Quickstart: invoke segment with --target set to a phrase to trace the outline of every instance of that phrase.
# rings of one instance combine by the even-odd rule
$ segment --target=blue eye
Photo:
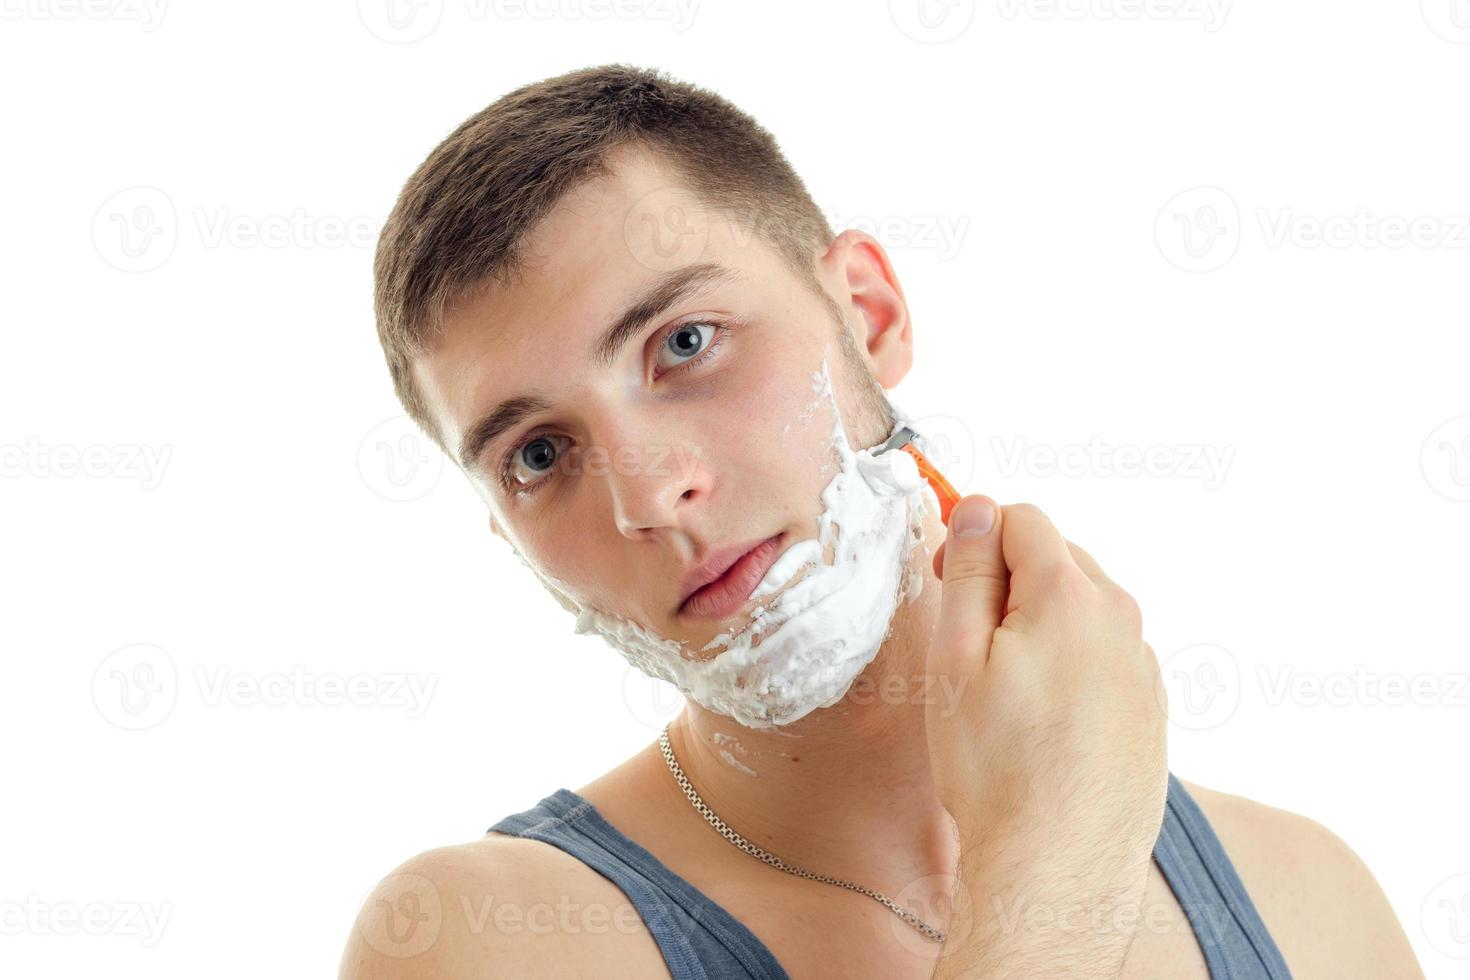
[[[660,354],[668,352],[684,360],[676,360],[669,369],[676,368],[701,354],[709,346],[710,340],[704,335],[705,330],[711,337],[718,328],[717,324],[695,321],[680,325],[670,333],[660,349]]]
[[[560,455],[556,448],[557,440],[566,440],[561,436],[538,436],[529,440],[514,450],[506,472],[506,480],[511,490],[522,489],[540,482],[542,475],[550,471],[557,461]],[[529,472],[529,476],[523,476],[519,469],[523,465]]]

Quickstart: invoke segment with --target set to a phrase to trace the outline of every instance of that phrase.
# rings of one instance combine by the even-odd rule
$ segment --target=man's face
[[[465,471],[490,506],[492,526],[543,574],[557,580],[575,603],[613,614],[696,649],[753,609],[715,621],[679,611],[687,592],[680,580],[714,551],[782,535],[777,550],[816,535],[821,492],[835,471],[830,401],[814,392],[813,377],[826,359],[848,439],[855,451],[886,438],[886,422],[872,404],[876,383],[863,364],[843,354],[833,313],[752,231],[705,210],[653,156],[634,152],[614,157],[617,177],[589,182],[566,196],[526,239],[524,275],[507,284],[494,283],[447,312],[444,335],[414,369],[452,452],[471,442]],[[856,239],[844,234],[815,269],[856,330],[854,343],[864,358],[873,328],[866,303],[858,313],[849,288]],[[545,403],[505,427],[482,424],[506,400],[524,396]],[[901,341],[882,348],[880,373],[907,370],[907,329]],[[626,343],[597,355],[605,334],[622,320]],[[628,320],[624,315],[641,307],[649,316]]]

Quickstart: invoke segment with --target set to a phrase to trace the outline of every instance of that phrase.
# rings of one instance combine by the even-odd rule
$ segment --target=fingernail
[[[957,506],[951,516],[952,530],[956,537],[979,537],[988,534],[995,524],[995,509],[986,501],[972,501]]]

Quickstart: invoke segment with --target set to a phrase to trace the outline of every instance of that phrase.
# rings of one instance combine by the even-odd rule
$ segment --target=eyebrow
[[[621,313],[592,346],[591,355],[594,365],[603,371],[610,367],[623,347],[646,327],[647,323],[694,294],[741,278],[733,269],[710,261],[683,266],[660,277]],[[503,400],[465,431],[459,445],[459,460],[463,469],[470,471],[486,447],[530,415],[551,410],[552,404],[537,395],[518,395]]]

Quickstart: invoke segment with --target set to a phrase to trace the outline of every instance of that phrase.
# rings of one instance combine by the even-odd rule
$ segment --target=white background
[[[405,177],[450,128],[513,86],[608,60],[652,65],[725,94],[771,129],[835,225],[867,228],[889,249],[914,315],[918,362],[893,399],[951,437],[948,465],[962,490],[1036,502],[1138,599],[1176,703],[1169,766],[1184,778],[1312,816],[1344,838],[1378,875],[1431,978],[1470,972],[1466,553],[1470,543],[1469,241],[1470,6],[1459,2],[1280,3],[964,0],[952,5],[737,3],[487,6],[467,0],[426,0],[395,30],[382,0],[317,4],[0,0],[4,352],[0,359],[0,602],[4,602],[6,814],[0,841],[0,973],[35,978],[333,975],[356,908],[377,879],[417,851],[467,839],[561,786],[576,788],[651,741],[676,704],[570,619],[490,534],[476,496],[402,421],[373,331],[369,267],[377,230]],[[1095,441],[1100,462],[1051,471],[1044,460]],[[334,706],[314,684],[364,683],[369,696]],[[1157,446],[1153,473],[1120,476],[1111,465]],[[164,917],[161,935],[131,921],[139,909]],[[67,914],[97,916],[96,934],[67,923]],[[1228,463],[1211,473],[1191,460],[1205,451]],[[393,684],[431,684],[422,702]]]

